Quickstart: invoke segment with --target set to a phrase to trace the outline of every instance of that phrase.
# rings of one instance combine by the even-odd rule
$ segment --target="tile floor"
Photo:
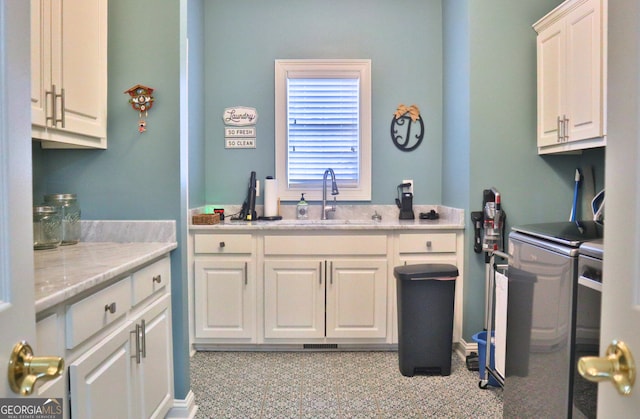
[[[191,360],[191,384],[199,409],[197,418],[452,418],[502,418],[502,390],[490,387],[484,390],[478,388],[478,372],[469,372],[457,354],[452,355],[452,372],[450,376],[426,376],[404,377],[399,372],[396,352],[198,352]]]

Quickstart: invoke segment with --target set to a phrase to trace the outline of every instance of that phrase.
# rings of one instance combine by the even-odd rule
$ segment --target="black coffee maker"
[[[403,183],[398,185],[397,189],[397,193],[396,204],[400,210],[399,217],[400,220],[411,220],[415,219],[414,212],[412,206],[413,196],[412,192],[404,191],[404,188],[407,188],[411,186],[411,183]]]

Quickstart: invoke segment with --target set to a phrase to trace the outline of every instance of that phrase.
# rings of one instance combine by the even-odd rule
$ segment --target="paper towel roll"
[[[269,176],[265,179],[264,188],[264,217],[273,217],[278,215],[278,200],[277,185],[276,180]]]

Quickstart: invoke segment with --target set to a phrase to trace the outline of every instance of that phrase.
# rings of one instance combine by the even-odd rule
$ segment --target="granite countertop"
[[[167,254],[178,246],[175,240],[175,221],[145,222],[83,222],[81,242],[75,245],[63,246],[54,249],[34,251],[35,307],[37,313],[67,301],[80,294],[85,293],[119,276],[125,275],[147,263]]]
[[[233,230],[245,230],[249,231],[260,230],[282,230],[286,231],[299,230],[343,230],[347,231],[358,230],[411,230],[464,229],[464,211],[459,209],[441,206],[414,206],[415,220],[399,220],[396,206],[373,206],[339,205],[333,219],[321,220],[319,208],[311,207],[308,219],[299,220],[295,218],[295,207],[290,205],[281,207],[282,220],[270,221],[263,220],[251,221],[231,221],[227,215],[225,221],[212,225],[189,225],[190,231]],[[418,218],[421,211],[427,213],[431,210],[436,211],[440,217],[436,220],[424,220]],[[231,214],[238,210],[234,207],[223,206],[226,214]],[[372,215],[376,213],[382,217],[379,221],[372,219]],[[203,209],[192,210],[192,214],[197,213]],[[256,209],[260,213],[260,206]]]

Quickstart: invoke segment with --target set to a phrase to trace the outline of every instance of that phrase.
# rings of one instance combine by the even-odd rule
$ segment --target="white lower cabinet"
[[[204,233],[193,235],[193,249],[195,254],[194,271],[194,336],[199,341],[214,341],[220,343],[256,343],[256,288],[257,282],[255,254],[256,240],[252,234],[212,234]]]
[[[163,418],[173,404],[172,361],[170,295],[167,294],[140,313],[138,317],[122,326],[69,365],[71,405],[71,416],[85,418]]]
[[[293,259],[289,260],[265,260],[265,338],[378,338],[386,337],[387,297],[386,289],[387,277],[387,265],[385,260],[332,259],[328,260],[308,259]]]
[[[255,339],[255,307],[256,303],[255,280],[255,264],[249,260],[217,259],[207,259],[195,261],[195,333],[197,338],[225,338],[247,340]]]
[[[364,338],[379,338],[382,342],[387,335],[387,246],[388,239],[386,234],[342,234],[336,235],[311,234],[307,235],[268,235],[264,237],[264,341],[271,339],[311,339],[355,343]]]
[[[164,418],[173,405],[173,362],[170,283],[170,262],[168,256],[119,279],[109,286],[75,301],[57,306],[39,315],[36,328],[38,349],[48,349],[52,353],[65,353],[64,358],[68,366],[63,376],[36,388],[39,396],[44,397],[50,394],[62,394],[60,387],[68,384],[68,400],[64,404],[64,418]]]
[[[310,344],[331,345],[383,345],[397,343],[396,294],[393,267],[407,263],[451,263],[459,267],[461,275],[456,287],[456,326],[453,337],[459,339],[461,328],[462,298],[463,230],[426,230],[422,229],[382,230],[263,230],[241,226],[236,229],[199,229],[191,234],[193,268],[191,296],[193,305],[192,330],[195,349],[213,349],[261,345],[269,346]]]

